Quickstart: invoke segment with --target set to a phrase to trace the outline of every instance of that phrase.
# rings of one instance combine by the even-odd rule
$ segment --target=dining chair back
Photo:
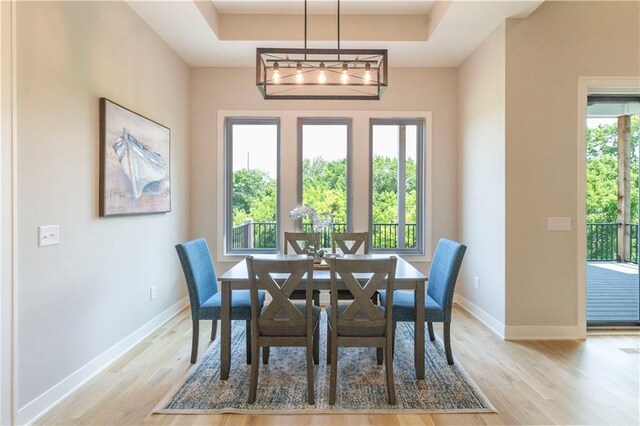
[[[201,238],[176,245],[176,250],[183,269],[187,285],[190,302],[192,319],[198,319],[198,308],[209,299],[217,292],[217,275],[211,257],[210,251],[205,239]]]
[[[290,245],[293,250],[293,254],[307,254],[309,250],[309,246],[314,246],[315,250],[319,248],[321,233],[284,232],[284,254],[288,254],[288,248]]]
[[[252,358],[255,362],[251,364],[250,387],[248,403],[255,403],[259,368],[257,360],[260,347],[264,348],[281,346],[306,347],[307,357],[307,380],[308,404],[314,404],[314,389],[313,364],[318,363],[319,353],[319,328],[320,308],[312,304],[313,268],[313,257],[300,257],[296,259],[256,259],[248,256],[247,261],[252,313],[252,340],[251,344]],[[304,285],[305,298],[304,302],[294,302],[289,299],[294,290]],[[271,297],[271,302],[262,308],[259,303],[259,290],[265,290]]]
[[[336,249],[339,248],[343,254],[356,254],[363,245],[363,254],[369,254],[369,243],[368,232],[353,232],[351,233],[333,233],[332,238],[332,253],[336,253]]]
[[[290,245],[293,250],[293,254],[308,254],[310,246],[314,246],[315,250],[319,248],[321,237],[321,233],[310,233],[284,232],[284,255],[288,254],[288,248]],[[298,300],[306,300],[306,293],[302,290],[294,290],[290,297],[291,299]],[[313,290],[313,301],[316,306],[320,306],[320,292],[317,290]]]
[[[433,299],[444,311],[444,317],[443,322],[447,323],[451,321],[453,297],[458,276],[467,247],[455,241],[445,239],[441,239],[438,244],[434,255],[432,261],[428,279],[427,295]]]
[[[377,347],[378,363],[382,361],[382,349],[385,351],[385,366],[389,404],[396,404],[393,377],[393,358],[391,354],[393,331],[392,309],[393,303],[393,295],[388,299],[384,307],[375,305],[370,298],[378,289],[384,288],[392,295],[395,284],[395,275],[397,259],[394,255],[386,259],[359,259],[353,258],[345,259],[339,258],[331,259],[330,268],[331,305],[327,308],[328,324],[327,334],[328,338],[328,359],[331,365],[330,378],[330,391],[329,404],[335,404],[337,381],[337,358],[339,346]],[[353,296],[353,300],[347,304],[338,304],[338,278]]]

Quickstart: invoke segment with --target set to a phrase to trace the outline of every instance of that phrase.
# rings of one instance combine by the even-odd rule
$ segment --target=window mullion
[[[400,125],[399,128],[398,153],[398,180],[397,184],[398,192],[397,196],[398,204],[398,218],[397,241],[397,247],[402,249],[406,248],[405,230],[406,214],[406,125]]]

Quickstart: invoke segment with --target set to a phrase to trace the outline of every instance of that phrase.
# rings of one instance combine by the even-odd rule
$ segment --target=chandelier
[[[256,85],[265,100],[279,99],[322,100],[379,100],[388,84],[388,65],[386,49],[340,49],[340,0],[337,0],[337,49],[325,49],[307,48],[307,0],[304,0],[304,48],[256,48]]]

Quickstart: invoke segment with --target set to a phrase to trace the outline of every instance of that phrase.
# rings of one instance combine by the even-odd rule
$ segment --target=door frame
[[[17,418],[17,303],[16,297],[17,243],[17,162],[16,113],[17,109],[16,92],[16,0],[0,2],[0,53],[0,210],[0,283],[0,424],[16,424]]]
[[[577,152],[577,216],[576,220],[577,242],[577,327],[579,339],[585,339],[587,335],[586,304],[586,279],[587,261],[586,238],[586,140],[587,96],[598,94],[618,94],[623,95],[634,94],[640,94],[640,77],[578,77]]]

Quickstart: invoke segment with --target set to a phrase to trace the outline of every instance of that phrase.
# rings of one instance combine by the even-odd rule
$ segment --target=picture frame
[[[99,217],[163,213],[171,212],[171,129],[106,98],[101,97],[99,101],[100,129]]]

